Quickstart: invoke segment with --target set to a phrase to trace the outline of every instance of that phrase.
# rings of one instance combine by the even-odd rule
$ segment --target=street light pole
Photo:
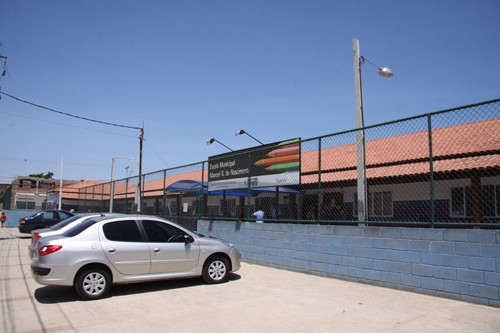
[[[112,159],[111,179],[110,186],[110,205],[109,212],[112,213],[113,211],[114,202],[115,186],[114,175],[115,171],[115,167],[116,159],[126,159],[133,160],[134,158],[132,157],[128,158],[124,158],[116,157],[116,153],[114,153]]]
[[[364,124],[363,102],[362,93],[361,64],[366,61],[379,69],[379,75],[386,77],[392,77],[393,75],[392,71],[387,67],[382,68],[365,58],[361,56],[360,51],[359,40],[355,37],[353,41],[354,61],[353,59],[354,70],[355,107],[356,121],[356,127],[358,130],[356,134],[357,166],[357,206],[358,222],[365,222],[368,216],[367,202],[368,197],[366,173],[365,133]]]
[[[116,153],[114,153],[112,159],[111,179],[110,188],[110,205],[109,212],[111,213],[113,212],[114,194],[114,175],[115,167]]]
[[[362,97],[361,66],[361,60],[359,42],[357,38],[353,38],[354,64],[354,75],[355,97],[356,127],[358,130],[356,133],[357,167],[357,209],[358,221],[361,222],[365,221],[367,214],[367,209],[366,205],[367,199],[367,192],[365,150],[365,142],[364,119]]]
[[[128,166],[124,169],[126,169],[126,181],[125,198],[125,214],[129,213],[128,212],[128,190],[129,178],[133,170],[130,171],[130,173],[128,172],[129,166]]]

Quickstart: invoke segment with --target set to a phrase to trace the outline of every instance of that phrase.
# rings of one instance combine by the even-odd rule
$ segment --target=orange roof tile
[[[436,129],[432,133],[432,145],[434,160],[434,172],[443,172],[500,166],[500,156],[497,152],[500,148],[500,118]],[[367,178],[390,177],[429,173],[429,162],[425,162],[429,157],[429,143],[427,131],[368,141],[366,143],[366,152]],[[357,179],[356,168],[357,162],[356,143],[322,149],[321,158],[322,181],[326,182]],[[318,151],[302,152],[301,159],[301,173],[316,173],[318,169]],[[317,175],[305,175],[300,178],[304,184],[317,182]],[[486,155],[471,157],[467,157],[467,154],[483,153]],[[325,172],[329,170],[335,170],[335,172]],[[488,155],[488,151],[493,153]]]

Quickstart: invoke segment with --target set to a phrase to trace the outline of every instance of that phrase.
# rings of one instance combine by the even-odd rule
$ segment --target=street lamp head
[[[232,149],[218,140],[214,138],[210,138],[212,139],[208,139],[206,142],[207,145],[211,145],[214,142],[216,142],[228,149],[228,150],[233,151]]]
[[[263,145],[263,143],[247,132],[243,129],[240,130],[235,133],[235,137],[236,136],[240,135],[245,134],[247,135],[260,144]]]
[[[378,74],[383,77],[392,77],[393,75],[393,73],[391,69],[387,67],[381,67],[374,63],[368,59],[362,56],[359,56],[359,65],[363,64],[365,61],[367,62],[378,69],[379,70]]]
[[[387,67],[382,67],[384,68],[379,68],[379,72],[378,74],[383,77],[392,77],[393,75],[393,73],[391,69]]]

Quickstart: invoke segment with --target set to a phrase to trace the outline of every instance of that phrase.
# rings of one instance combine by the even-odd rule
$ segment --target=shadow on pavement
[[[107,297],[106,298],[125,296],[138,294],[193,287],[202,285],[206,283],[200,278],[191,278],[187,279],[165,280],[149,282],[125,284],[119,284],[113,285]],[[78,295],[73,287],[63,286],[45,286],[35,290],[34,296],[37,301],[42,304],[53,304],[79,301],[83,301]],[[241,279],[240,275],[231,272],[227,283]]]
[[[16,237],[16,238],[23,239],[31,239],[31,236],[29,235],[24,236],[26,235],[19,235],[17,236]]]

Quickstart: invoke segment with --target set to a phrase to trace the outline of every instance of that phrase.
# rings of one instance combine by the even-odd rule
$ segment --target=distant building
[[[60,182],[59,180],[34,177],[24,176],[20,176],[14,180],[4,194],[3,209],[10,210],[30,210],[53,209],[57,209],[58,202],[49,193],[58,187]],[[63,187],[74,183],[77,181],[63,181]]]

